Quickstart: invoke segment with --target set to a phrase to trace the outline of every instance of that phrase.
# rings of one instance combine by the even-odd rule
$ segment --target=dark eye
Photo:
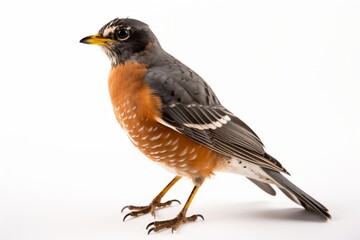
[[[119,40],[127,40],[130,36],[130,30],[126,29],[119,29],[116,31],[116,35]]]

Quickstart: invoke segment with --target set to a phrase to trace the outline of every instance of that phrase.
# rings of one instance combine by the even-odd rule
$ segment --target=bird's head
[[[149,57],[156,55],[155,53],[161,49],[160,45],[156,37],[146,23],[134,19],[124,18],[122,19],[116,18],[102,27],[97,34],[86,37],[80,40],[81,43],[96,44],[101,46],[110,59],[113,66],[123,63],[128,60],[141,61],[145,62],[150,60]]]

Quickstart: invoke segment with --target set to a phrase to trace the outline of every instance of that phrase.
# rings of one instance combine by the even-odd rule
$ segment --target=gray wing
[[[148,73],[145,80],[155,93],[161,98],[163,106],[162,113],[162,121],[199,143],[206,146],[215,151],[227,156],[243,159],[261,166],[278,171],[286,172],[279,162],[265,152],[261,141],[257,135],[242,121],[220,104],[220,102],[208,84],[198,75],[190,69],[170,55],[165,54],[154,65],[149,67]]]

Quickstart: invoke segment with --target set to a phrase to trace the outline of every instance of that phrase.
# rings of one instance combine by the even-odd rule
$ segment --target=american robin
[[[156,37],[147,24],[134,19],[124,18],[116,18],[102,27],[98,33],[81,39],[80,43],[95,44],[100,45],[110,59],[112,66],[108,81],[109,90],[114,112],[118,121],[136,147],[150,159],[171,170],[177,176],[146,206],[127,206],[122,210],[129,209],[129,213],[125,215],[124,220],[130,216],[135,217],[149,213],[154,214],[156,209],[171,205],[175,200],[160,202],[164,195],[175,183],[183,177],[188,177],[193,181],[194,187],[186,203],[178,215],[174,218],[169,220],[152,222],[147,227],[149,233],[169,228],[173,231],[186,222],[191,222],[204,217],[200,215],[186,216],[187,211],[195,195],[206,178],[217,172],[227,172],[241,174],[270,195],[275,195],[275,191],[271,185],[275,185],[289,198],[306,209],[314,211],[326,219],[331,218],[327,208],[289,181],[283,174],[288,174],[284,167],[273,157],[266,152],[260,139],[251,128],[222,105],[211,88],[201,77],[188,67],[162,49]]]

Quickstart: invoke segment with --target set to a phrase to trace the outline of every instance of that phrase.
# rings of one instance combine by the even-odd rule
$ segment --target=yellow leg
[[[149,235],[152,231],[157,232],[164,229],[171,228],[172,232],[178,229],[179,226],[184,223],[196,221],[199,217],[203,219],[204,220],[203,216],[199,214],[193,215],[189,217],[186,217],[186,214],[189,207],[193,199],[201,185],[196,185],[193,189],[185,205],[178,215],[173,219],[162,221],[156,221],[149,224],[145,229],[149,229],[148,232]],[[150,229],[148,228],[151,227]]]
[[[183,208],[179,214],[183,214],[181,215],[185,216],[188,209],[193,199],[201,185],[198,186],[198,185],[194,187],[188,199]]]
[[[159,203],[162,198],[170,189],[175,183],[181,179],[181,176],[176,176],[160,193],[154,198],[153,203],[154,201]]]
[[[135,217],[149,213],[151,213],[154,217],[155,215],[155,210],[158,208],[162,208],[168,206],[169,206],[174,202],[180,203],[179,201],[175,199],[167,201],[163,203],[160,202],[162,198],[176,182],[180,180],[181,178],[180,176],[176,176],[159,194],[155,197],[149,205],[145,206],[137,206],[129,205],[124,207],[121,212],[122,212],[126,209],[129,209],[131,212],[125,215],[123,219],[124,222],[128,216],[129,217],[130,216]]]

